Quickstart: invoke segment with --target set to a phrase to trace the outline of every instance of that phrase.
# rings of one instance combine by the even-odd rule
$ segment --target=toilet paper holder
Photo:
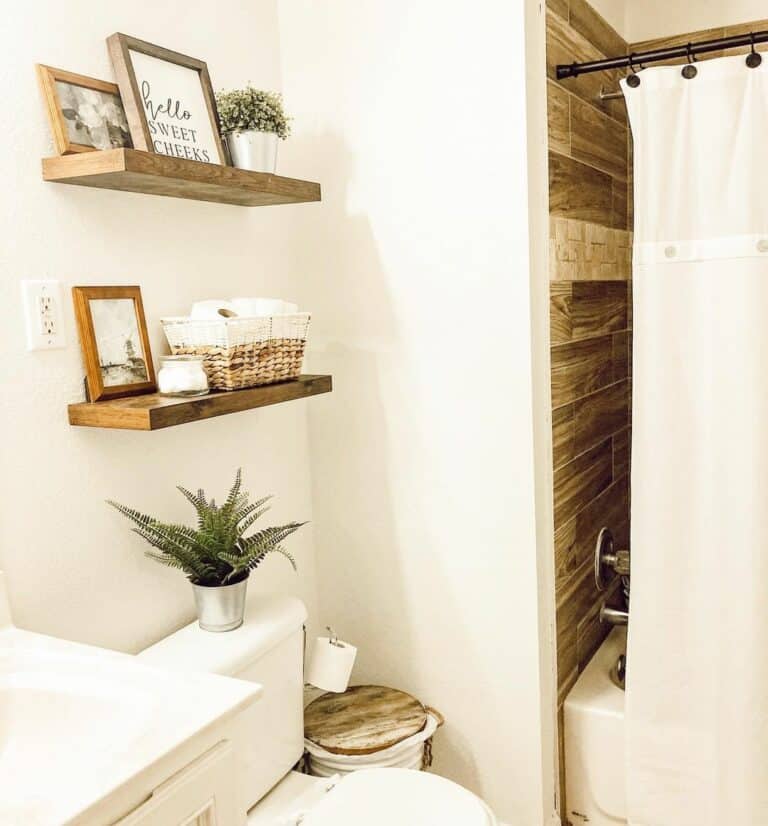
[[[317,637],[312,645],[308,655],[304,673],[305,686],[309,685],[331,693],[342,693],[347,690],[356,658],[357,648],[349,643],[340,640],[331,627],[325,626],[329,637]]]
[[[336,635],[331,626],[325,626],[326,630],[329,636],[328,640],[329,644],[340,648],[344,648],[345,646],[343,643],[339,641],[338,635]]]

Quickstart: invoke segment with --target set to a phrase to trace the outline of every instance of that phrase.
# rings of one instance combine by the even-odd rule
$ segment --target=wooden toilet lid
[[[305,708],[305,738],[331,753],[345,755],[358,755],[371,754],[390,747],[423,730],[427,721],[427,710],[416,698],[404,692],[381,686],[366,685],[353,687],[340,694],[326,693]]]

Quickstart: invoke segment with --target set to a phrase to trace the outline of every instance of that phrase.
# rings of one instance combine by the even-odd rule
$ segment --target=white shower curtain
[[[758,826],[768,823],[768,54],[759,69],[748,69],[743,55],[698,63],[698,76],[684,80],[679,66],[646,69],[637,89],[623,84],[634,139],[635,171],[633,437],[632,446],[632,572],[627,685],[628,813],[631,826]]]

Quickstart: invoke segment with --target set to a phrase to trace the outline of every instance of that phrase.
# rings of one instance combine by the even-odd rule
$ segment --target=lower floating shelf
[[[152,394],[88,403],[71,404],[68,408],[70,425],[80,426],[150,431],[214,417],[326,393],[332,392],[332,377],[328,375],[303,375],[295,380],[235,391],[213,392],[206,396],[191,398],[181,398]]]

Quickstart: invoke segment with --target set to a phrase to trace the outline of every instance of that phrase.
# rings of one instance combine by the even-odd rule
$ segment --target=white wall
[[[436,741],[436,768],[481,793],[509,822],[535,826],[549,820],[553,798],[551,594],[551,481],[548,468],[545,211],[543,26],[537,2],[528,0],[532,96],[526,121],[523,8],[497,0],[480,5],[364,0],[280,0],[279,33],[274,0],[221,0],[212,19],[209,3],[31,2],[5,11],[1,70],[8,119],[0,165],[3,182],[0,306],[4,343],[0,380],[7,390],[0,408],[0,566],[7,571],[12,606],[20,626],[134,652],[192,617],[187,582],[143,558],[141,543],[103,502],[107,496],[178,519],[188,514],[175,483],[223,489],[240,463],[254,492],[276,492],[275,519],[313,518],[313,525],[295,538],[301,576],[272,559],[254,583],[259,588],[293,589],[306,598],[315,618],[361,645],[358,679],[386,682],[413,692],[445,713],[449,722]],[[43,184],[38,159],[52,150],[31,64],[38,61],[110,79],[104,37],[120,30],[206,59],[217,87],[252,81],[268,88],[284,85],[296,135],[281,148],[281,172],[323,182],[323,204],[251,210]],[[162,351],[158,318],[183,311],[197,298],[238,293],[284,295],[314,310],[311,369],[334,373],[336,391],[330,396],[149,434],[73,429],[66,424],[66,402],[79,399],[82,371],[72,316],[67,314],[68,349],[32,355],[24,352],[19,280],[55,276],[65,283],[141,283],[156,354]],[[533,137],[535,219],[528,227],[526,130]],[[322,603],[316,612],[313,555],[317,542]],[[534,463],[533,429],[540,435]]]
[[[285,98],[296,117],[294,136],[281,151],[285,169],[323,181],[322,209],[278,219],[292,224],[300,240],[287,252],[286,269],[302,275],[296,291],[313,312],[314,369],[334,373],[335,406],[312,407],[310,417],[321,613],[340,634],[360,645],[357,680],[381,682],[406,689],[443,711],[449,723],[436,741],[436,769],[479,792],[511,823],[539,825],[552,807],[552,761],[546,688],[541,682],[534,481],[524,38],[522,6],[498,0],[480,4],[448,4],[434,0],[337,0],[329,5],[303,0],[278,0]],[[530,2],[539,46],[544,42],[537,5]],[[544,83],[543,58],[539,47],[536,79]],[[544,644],[545,674],[551,673],[551,648]],[[543,147],[543,113],[538,109],[539,142]],[[534,271],[546,283],[546,267]]]
[[[763,0],[678,0],[644,0],[640,2],[629,3],[626,12],[627,39],[631,42],[712,28],[720,27],[764,19],[768,16],[768,8]]]
[[[266,209],[255,210],[48,184],[41,181],[40,158],[53,152],[33,65],[41,62],[111,80],[105,37],[120,30],[207,60],[216,87],[253,81],[269,88],[281,85],[275,3],[219,0],[212,15],[210,4],[70,0],[64,4],[31,0],[4,8],[0,70],[6,116],[0,172],[5,187],[0,211],[3,239],[0,254],[0,322],[2,333],[0,433],[0,565],[7,573],[12,607],[19,625],[60,636],[135,651],[193,617],[190,589],[183,577],[144,558],[142,542],[104,501],[107,496],[168,517],[189,518],[190,510],[173,487],[179,483],[224,492],[239,464],[243,466],[248,487],[256,494],[273,492],[278,496],[270,516],[277,520],[312,518],[306,406],[332,404],[330,396],[151,433],[75,429],[66,424],[66,403],[81,399],[82,366],[67,292],[72,284],[141,284],[156,358],[163,351],[159,317],[184,312],[195,299],[235,294],[289,294],[268,256],[281,256],[269,237]],[[65,287],[67,350],[43,353],[25,352],[19,280],[39,277],[59,278]],[[296,590],[314,607],[314,550],[311,525],[291,540],[301,571],[298,579],[280,557],[268,560],[250,587]],[[293,216],[315,207],[290,207]]]
[[[630,7],[634,4],[626,2],[628,0],[589,0],[591,6],[624,38],[627,27],[627,20],[630,13]]]

